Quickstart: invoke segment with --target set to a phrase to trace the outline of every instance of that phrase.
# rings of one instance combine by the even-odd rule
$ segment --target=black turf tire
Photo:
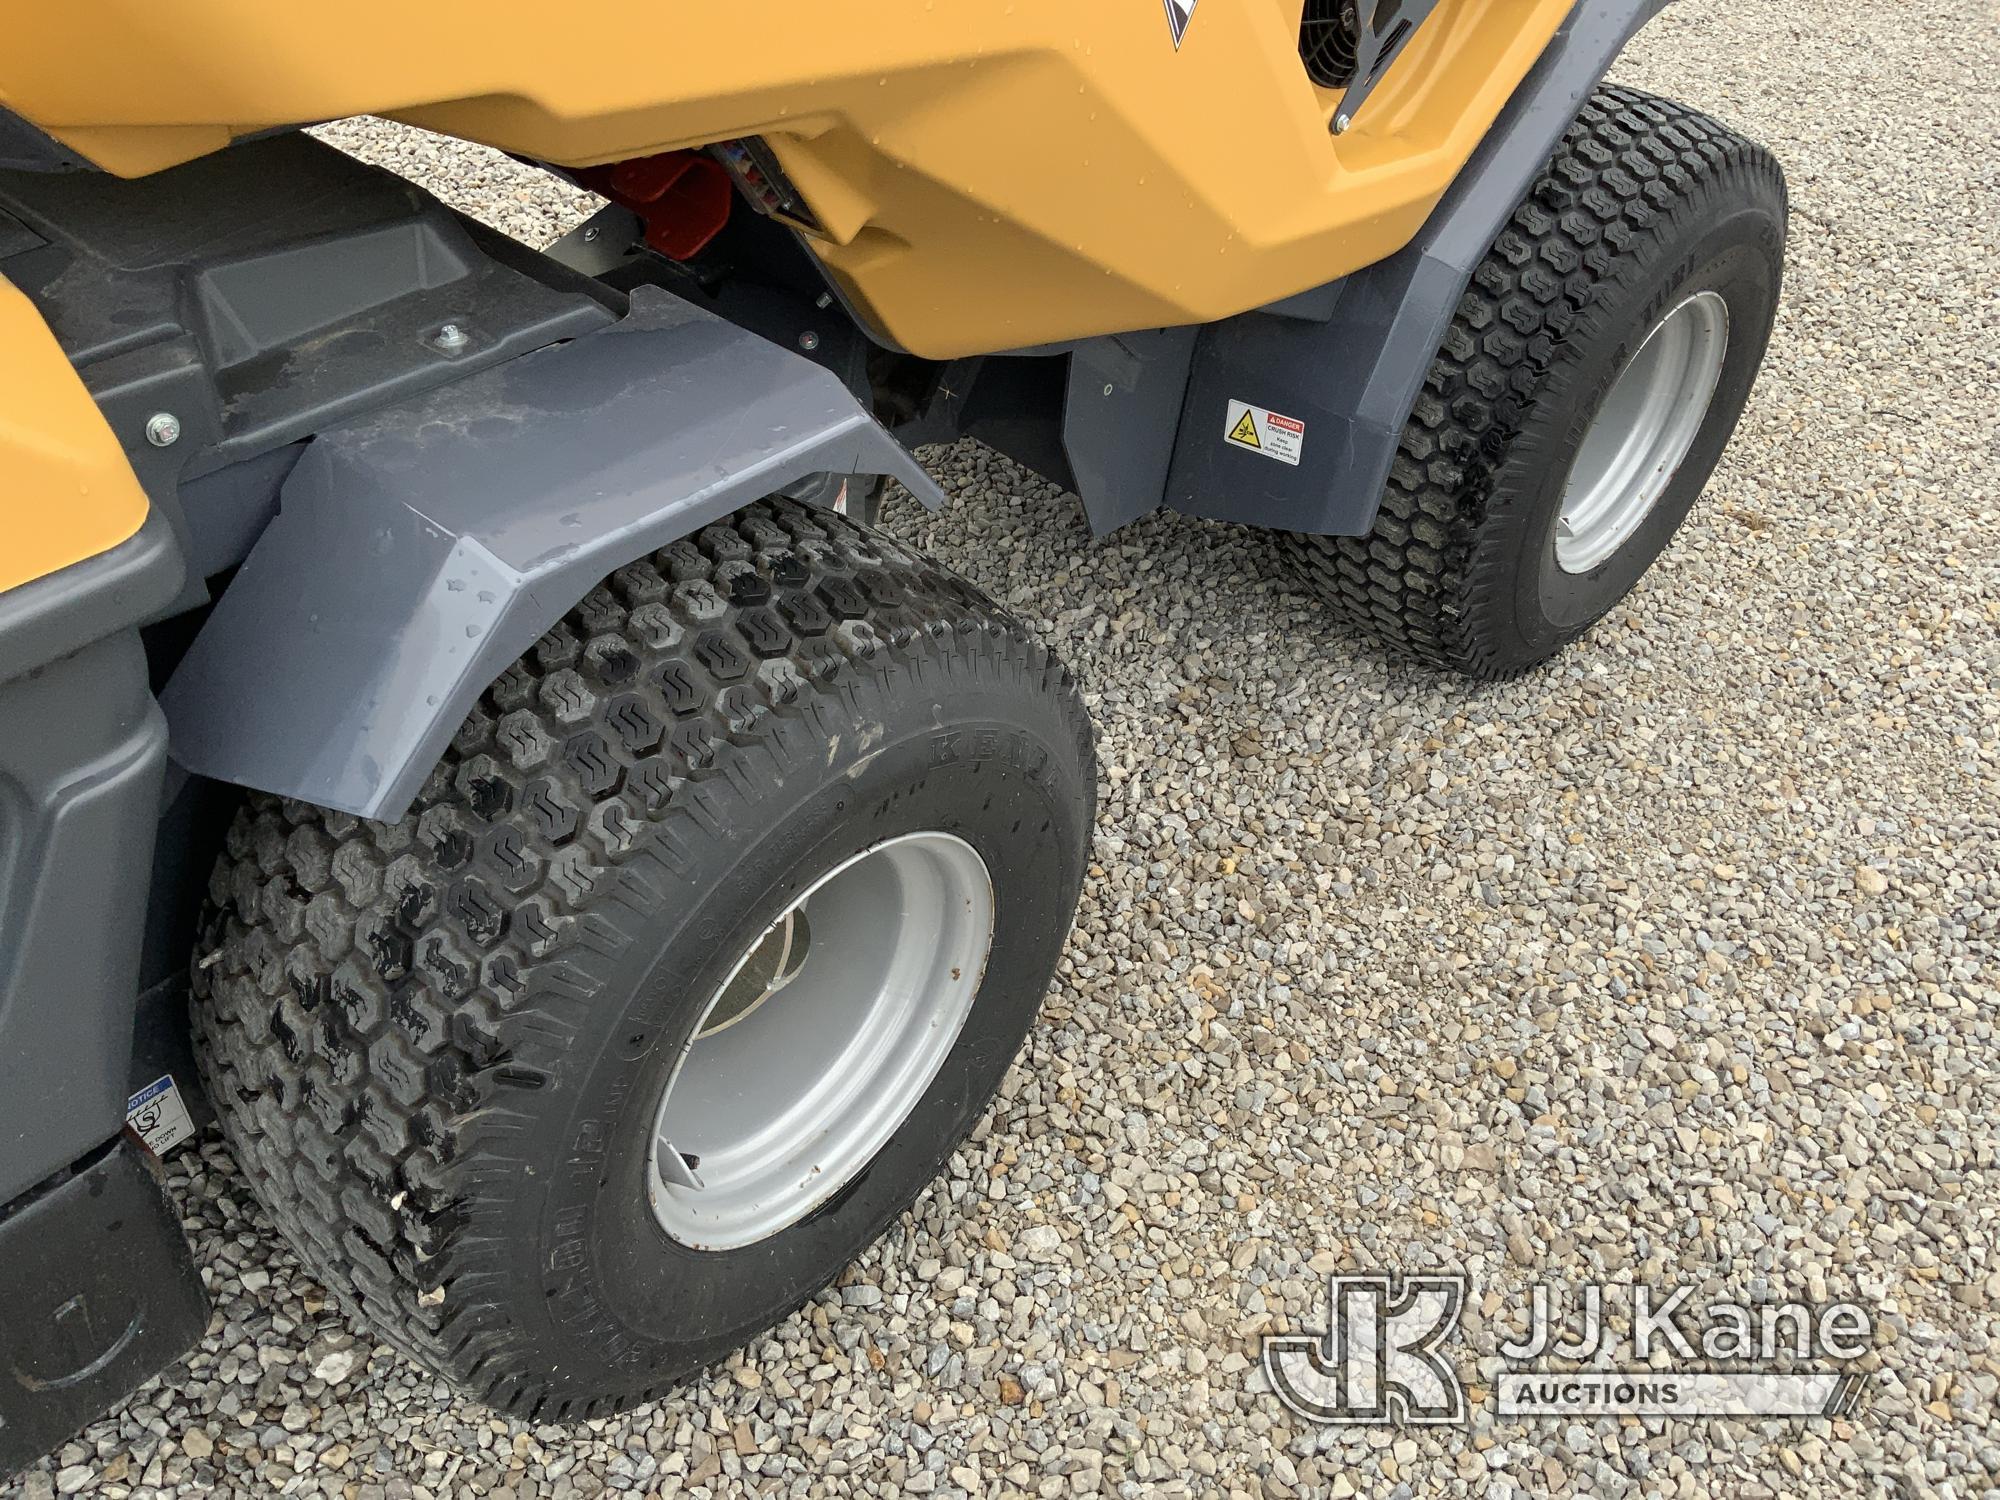
[[[1767,151],[1696,111],[1634,90],[1607,86],[1596,90],[1473,277],[1405,428],[1373,531],[1365,537],[1286,536],[1285,543],[1313,586],[1347,618],[1405,655],[1485,680],[1512,677],[1546,660],[1583,633],[1635,585],[1673,535],[1710,477],[1745,407],[1768,341],[1782,279],[1787,203],[1783,172]],[[1555,527],[1569,470],[1592,415],[1637,346],[1667,311],[1710,288],[1730,305],[1730,335],[1724,365],[1706,420],[1673,479],[1644,522],[1613,554],[1588,573],[1569,575],[1555,564]]]
[[[984,1111],[1031,1023],[1057,963],[1081,888],[1096,791],[1090,728],[1072,680],[1053,654],[963,580],[833,513],[767,500],[611,576],[488,690],[406,817],[390,826],[259,795],[238,816],[214,876],[195,973],[194,1019],[205,1081],[254,1191],[305,1262],[374,1333],[492,1407],[546,1421],[593,1417],[643,1400],[740,1345],[815,1293],[908,1206]],[[731,964],[805,883],[876,842],[922,827],[955,832],[984,856],[995,886],[997,934],[972,1014],[939,1075],[900,1132],[846,1189],[801,1223],[739,1251],[699,1252],[668,1239],[646,1204],[647,1139],[668,1068]]]

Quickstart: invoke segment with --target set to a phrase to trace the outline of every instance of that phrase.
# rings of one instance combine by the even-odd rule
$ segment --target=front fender
[[[763,496],[816,473],[890,474],[931,505],[943,500],[933,483],[828,370],[666,294],[641,287],[622,321],[320,434],[283,485],[280,511],[257,542],[162,693],[173,756],[191,772],[370,818],[399,818],[482,691],[608,573]]]
[[[1553,152],[1571,122],[1628,41],[1668,0],[1580,0],[1413,242],[1389,258],[1324,287],[1203,328],[1196,343],[1164,503],[1186,515],[1313,533],[1364,536],[1371,528],[1404,427],[1471,276]],[[1303,422],[1302,450],[1297,463],[1282,463],[1227,441],[1232,400],[1273,409]]]

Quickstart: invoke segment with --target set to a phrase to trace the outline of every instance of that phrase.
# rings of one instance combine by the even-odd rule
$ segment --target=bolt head
[[[1334,134],[1344,134],[1351,126],[1352,121],[1349,115],[1343,113],[1336,116],[1333,125]]]
[[[432,345],[442,351],[453,352],[463,349],[469,342],[469,336],[459,324],[449,322],[440,326],[431,339]]]
[[[582,237],[584,241],[589,242],[596,241],[601,235],[602,231],[600,226],[589,226],[584,229]]]
[[[819,347],[820,339],[816,332],[808,330],[799,335],[798,344],[801,349],[807,352],[812,352]]]
[[[149,418],[145,426],[146,439],[154,446],[164,448],[173,444],[181,437],[182,427],[180,421],[174,414],[165,411],[156,413]]]

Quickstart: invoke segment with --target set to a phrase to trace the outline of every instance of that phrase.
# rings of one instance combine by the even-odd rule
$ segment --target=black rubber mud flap
[[[142,1149],[123,1136],[62,1181],[19,1198],[0,1216],[0,1267],[5,1267],[4,1296],[0,1296],[0,1478],[37,1460],[193,1346],[205,1330],[210,1306],[173,1206]]]

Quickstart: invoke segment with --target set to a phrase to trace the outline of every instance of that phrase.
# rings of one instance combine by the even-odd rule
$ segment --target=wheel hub
[[[951,834],[924,831],[877,844],[819,878],[751,943],[707,1004],[663,1094],[655,1124],[646,1190],[657,1221],[675,1240],[702,1249],[733,1249],[766,1238],[807,1217],[862,1173],[919,1104],[958,1038],[980,986],[993,936],[995,900],[986,866],[972,846]]]
[[[1586,432],[1569,473],[1556,529],[1556,562],[1571,574],[1587,573],[1605,562],[1634,534],[1666,489],[1700,431],[1721,374],[1729,336],[1729,306],[1719,293],[1705,290],[1683,301],[1657,323],[1614,381]]]

